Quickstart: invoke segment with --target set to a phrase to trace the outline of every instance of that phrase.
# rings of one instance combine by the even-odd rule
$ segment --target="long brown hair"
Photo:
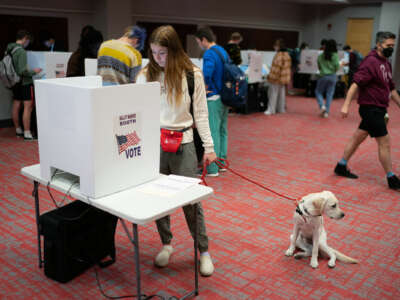
[[[147,81],[158,81],[161,71],[165,71],[165,84],[167,91],[167,101],[171,104],[175,104],[178,106],[181,104],[183,92],[182,87],[182,79],[187,72],[193,71],[194,65],[183,49],[181,42],[176,32],[172,26],[168,25],[159,27],[152,32],[148,43],[168,48],[168,54],[166,64],[164,68],[160,67],[154,59],[151,48],[150,46],[148,49],[149,64],[145,67]],[[173,99],[173,94],[176,97]]]

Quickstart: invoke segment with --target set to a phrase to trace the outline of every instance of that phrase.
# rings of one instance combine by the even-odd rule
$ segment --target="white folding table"
[[[35,209],[37,228],[39,267],[40,269],[43,263],[41,245],[41,230],[39,222],[40,213],[38,188],[39,184],[43,184],[68,195],[116,216],[120,219],[124,229],[134,247],[135,257],[137,288],[138,299],[141,299],[141,286],[139,256],[139,248],[138,229],[137,225],[143,225],[170,214],[177,209],[184,206],[197,203],[213,194],[213,189],[209,187],[197,184],[179,192],[173,197],[158,195],[154,195],[141,191],[139,187],[131,188],[114,194],[99,198],[89,198],[79,192],[79,185],[74,184],[75,177],[66,173],[62,173],[54,177],[50,183],[40,176],[40,164],[29,166],[21,169],[22,175],[33,181],[34,185],[33,194],[35,202]],[[185,299],[189,297],[198,295],[198,260],[197,247],[198,243],[197,236],[197,217],[195,227],[196,232],[194,241],[195,277],[195,289],[184,296],[180,299]],[[131,222],[133,225],[133,237],[129,232],[124,220]],[[197,214],[197,206],[195,205],[195,214]]]

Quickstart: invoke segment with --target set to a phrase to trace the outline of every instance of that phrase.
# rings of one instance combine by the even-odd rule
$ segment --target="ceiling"
[[[283,1],[289,2],[303,4],[312,4],[333,5],[350,5],[369,4],[380,4],[383,2],[398,2],[398,0],[285,0]]]

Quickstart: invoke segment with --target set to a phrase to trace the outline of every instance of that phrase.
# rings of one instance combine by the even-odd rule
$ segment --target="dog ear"
[[[319,212],[319,214],[322,214],[323,212],[321,210],[325,199],[323,197],[319,197],[314,199],[313,199],[312,203],[315,210]]]

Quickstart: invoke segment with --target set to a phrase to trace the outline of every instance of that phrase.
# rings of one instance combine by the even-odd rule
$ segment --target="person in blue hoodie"
[[[203,57],[203,71],[207,93],[207,103],[209,114],[209,121],[211,133],[214,143],[214,149],[217,157],[225,159],[227,158],[228,135],[227,126],[228,112],[229,108],[222,103],[220,95],[223,84],[223,73],[224,63],[220,57],[221,54],[226,62],[229,60],[229,56],[224,48],[216,44],[215,36],[211,29],[207,27],[199,29],[195,34],[197,42],[200,48],[205,51]],[[219,171],[226,171],[226,170],[217,166],[216,163],[212,163],[207,168],[207,176],[211,176],[215,177],[219,175]]]

